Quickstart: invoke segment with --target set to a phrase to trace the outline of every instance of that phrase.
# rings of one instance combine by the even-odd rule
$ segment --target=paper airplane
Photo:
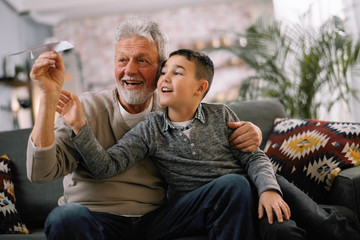
[[[30,52],[31,56],[32,59],[37,58],[44,52],[46,51],[53,50],[57,52],[61,52],[70,49],[72,49],[74,46],[67,41],[57,41],[59,42],[55,42],[42,45],[31,49],[15,53],[14,53],[9,56],[17,55],[25,53]]]

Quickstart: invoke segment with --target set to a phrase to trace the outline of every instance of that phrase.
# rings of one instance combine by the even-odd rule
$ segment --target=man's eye
[[[146,59],[139,59],[138,62],[141,63],[147,63]]]
[[[182,75],[182,73],[180,72],[175,72],[175,75]]]

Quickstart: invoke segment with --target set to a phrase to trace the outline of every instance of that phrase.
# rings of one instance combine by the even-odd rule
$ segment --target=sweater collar
[[[166,107],[163,112],[163,122],[164,120],[163,128],[164,133],[170,129],[174,129],[173,130],[177,129],[171,121],[168,116],[168,107]],[[202,108],[202,104],[200,103],[195,114],[194,118],[192,120],[192,124],[197,118],[201,123],[205,123],[205,116]]]

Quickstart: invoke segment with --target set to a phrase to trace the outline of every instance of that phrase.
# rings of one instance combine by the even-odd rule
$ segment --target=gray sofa
[[[25,158],[27,142],[31,129],[24,129],[5,132],[0,132],[0,154],[7,154],[15,164],[14,179],[14,184],[18,210],[30,232],[30,235],[10,234],[6,234],[0,235],[0,239],[46,239],[43,230],[43,224],[48,214],[57,204],[57,200],[62,194],[62,178],[50,183],[42,184],[31,183],[26,176],[26,162]],[[333,205],[349,217],[356,219],[356,216],[360,216],[360,167],[354,167],[349,169],[341,171],[334,183],[330,195],[325,204]],[[262,148],[264,147],[267,139],[271,133],[273,126],[274,119],[277,117],[285,117],[285,111],[279,100],[269,100],[264,101],[258,101],[236,102],[228,104],[237,114],[241,120],[250,121],[260,127],[263,133],[263,139]],[[199,239],[206,240],[206,237],[183,238],[184,239],[191,240]]]

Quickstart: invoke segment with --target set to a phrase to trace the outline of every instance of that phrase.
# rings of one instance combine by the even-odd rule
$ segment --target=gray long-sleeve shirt
[[[161,112],[154,112],[148,115],[145,120],[126,133],[114,146],[106,150],[98,143],[90,128],[86,124],[77,136],[72,138],[74,144],[83,157],[89,170],[96,176],[100,178],[110,177],[125,170],[140,160],[148,156],[153,160],[168,183],[170,199],[177,198],[221,176],[232,173],[241,174],[247,173],[258,189],[258,194],[270,189],[276,190],[281,193],[280,187],[277,183],[271,163],[265,154],[259,148],[251,153],[245,153],[230,146],[228,138],[232,131],[226,124],[231,121],[238,121],[236,114],[223,104],[211,104],[203,103],[199,106],[193,121],[189,138],[173,125],[167,117],[167,111]]]

